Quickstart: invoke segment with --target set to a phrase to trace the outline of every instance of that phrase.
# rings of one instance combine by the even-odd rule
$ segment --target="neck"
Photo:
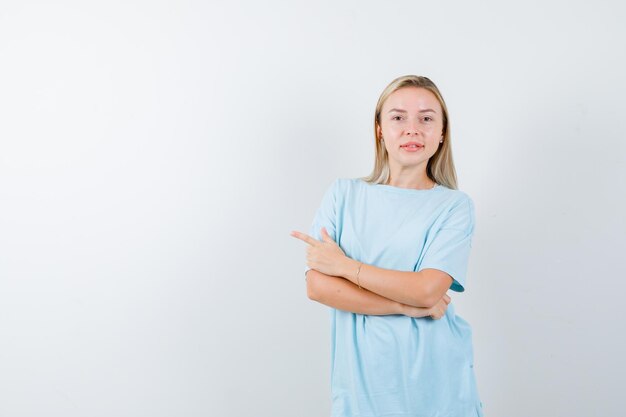
[[[409,166],[405,166],[395,163],[396,161],[389,160],[389,164],[390,174],[387,183],[389,185],[402,188],[422,190],[431,189],[437,184],[428,177],[426,170],[427,166],[427,160],[417,165]]]
[[[421,178],[417,179],[413,178],[400,178],[391,176],[387,184],[393,186],[401,188],[414,189],[420,190],[431,189],[437,184],[426,176],[425,178]]]

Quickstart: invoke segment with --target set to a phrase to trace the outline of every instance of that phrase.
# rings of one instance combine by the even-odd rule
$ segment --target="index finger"
[[[319,241],[312,237],[304,233],[296,231],[291,231],[290,235],[299,239],[311,245],[314,245],[319,242]]]

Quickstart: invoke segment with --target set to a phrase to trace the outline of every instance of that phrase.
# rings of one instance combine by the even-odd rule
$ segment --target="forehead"
[[[405,87],[395,91],[390,95],[389,95],[382,107],[383,112],[384,112],[392,108],[403,109],[408,111],[415,110],[419,110],[429,108],[434,109],[437,113],[441,114],[441,106],[436,96],[430,91],[424,88],[416,87]]]

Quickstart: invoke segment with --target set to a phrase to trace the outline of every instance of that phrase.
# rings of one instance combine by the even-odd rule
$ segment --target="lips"
[[[419,147],[423,147],[424,145],[418,142],[412,141],[413,142],[408,142],[400,146],[402,147],[406,147],[415,145],[416,146],[419,148]]]

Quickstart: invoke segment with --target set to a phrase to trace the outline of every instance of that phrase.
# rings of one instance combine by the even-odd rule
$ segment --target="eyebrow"
[[[388,113],[394,112],[407,113],[407,111],[405,110],[393,108],[394,109],[389,110]],[[420,110],[419,113],[430,112],[436,113],[436,111],[432,109],[422,109],[424,110]]]

